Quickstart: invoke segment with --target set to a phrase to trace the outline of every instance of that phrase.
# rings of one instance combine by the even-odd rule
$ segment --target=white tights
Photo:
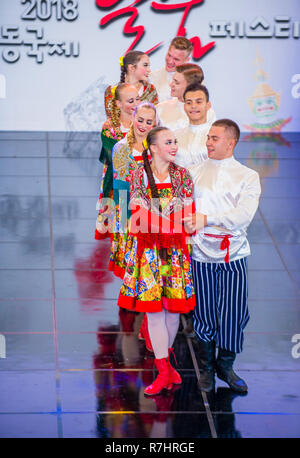
[[[155,356],[157,359],[166,358],[168,355],[168,349],[172,347],[174,341],[178,330],[179,324],[179,313],[171,313],[163,309],[161,312],[147,313],[148,325],[148,329]]]

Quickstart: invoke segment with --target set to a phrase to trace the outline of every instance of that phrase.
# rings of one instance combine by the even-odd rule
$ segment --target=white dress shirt
[[[184,110],[184,102],[180,102],[177,98],[172,98],[171,100],[167,100],[163,102],[158,103],[156,107],[158,115],[162,125],[174,131],[188,126],[189,124],[189,119],[187,115]],[[207,121],[212,124],[216,120],[216,116],[214,111],[211,107],[207,113]]]
[[[250,254],[250,247],[247,238],[247,229],[255,214],[258,207],[261,190],[259,176],[257,172],[243,165],[233,157],[222,160],[208,159],[201,164],[195,166],[190,169],[194,184],[194,194],[197,213],[207,214],[207,225],[192,238],[193,251],[192,256],[196,261],[205,262],[225,262],[226,249],[221,250],[222,237],[228,235],[230,243],[229,250],[229,261],[234,261]]]
[[[190,124],[186,127],[181,129],[177,129],[174,133],[176,138],[178,142],[178,149],[176,157],[176,164],[188,169],[192,166],[198,164],[202,162],[208,158],[206,145],[207,135],[211,127],[211,123],[207,122],[199,125],[194,125]]]
[[[172,99],[170,85],[174,72],[167,72],[165,68],[161,68],[161,69],[151,72],[150,77],[150,81],[155,87],[158,95],[158,99],[160,103],[166,100]]]

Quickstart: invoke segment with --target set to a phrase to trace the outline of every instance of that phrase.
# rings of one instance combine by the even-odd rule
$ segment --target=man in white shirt
[[[189,40],[184,37],[175,37],[171,42],[167,53],[165,57],[165,67],[155,71],[151,72],[150,79],[152,83],[155,87],[158,94],[159,103],[172,98],[171,93],[170,87],[170,83],[175,72],[177,66],[184,64],[188,62],[193,48],[193,44]]]
[[[178,143],[178,150],[176,156],[176,163],[181,166],[188,169],[192,166],[202,162],[208,158],[206,145],[207,135],[210,129],[212,123],[207,120],[207,114],[211,107],[211,103],[209,100],[209,93],[206,87],[198,82],[187,86],[183,96],[184,100],[184,110],[189,119],[189,125],[183,128],[176,130],[174,133]]]
[[[194,283],[197,303],[194,315],[194,327],[198,340],[198,352],[201,366],[200,389],[209,392],[214,388],[214,372],[234,390],[238,392],[246,392],[248,388],[245,382],[232,370],[236,354],[242,352],[243,340],[243,330],[249,320],[247,274],[247,257],[251,253],[246,231],[257,210],[261,191],[259,176],[257,172],[239,163],[233,156],[234,148],[239,139],[240,131],[236,123],[227,119],[215,121],[209,132],[207,140],[208,159],[189,170],[193,178],[196,209],[196,213],[183,219],[189,231],[198,231],[193,237],[193,248],[192,259]],[[215,344],[218,348],[218,355],[215,361]]]
[[[171,90],[172,99],[161,102],[156,106],[157,112],[162,125],[165,126],[174,131],[178,129],[183,128],[189,125],[189,119],[184,108],[184,100],[183,95],[188,85],[198,82],[198,83],[202,83],[204,78],[202,68],[196,64],[187,63],[176,67],[176,71],[173,76],[170,86]],[[216,118],[214,111],[210,108],[207,114],[208,121],[212,123]]]

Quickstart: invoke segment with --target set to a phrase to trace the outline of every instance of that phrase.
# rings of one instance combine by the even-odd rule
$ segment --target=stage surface
[[[243,396],[235,394],[221,381],[216,379],[216,391],[208,395],[197,389],[198,366],[196,346],[193,338],[187,338],[180,329],[175,342],[175,351],[183,383],[180,389],[154,399],[144,397],[143,390],[153,379],[153,357],[138,338],[141,315],[119,314],[117,302],[121,281],[108,271],[109,241],[94,241],[96,209],[102,167],[99,162],[100,133],[42,132],[2,132],[0,136],[0,187],[1,191],[0,262],[1,277],[0,296],[0,437],[117,438],[136,438],[277,437],[300,437],[300,349],[297,344],[300,340],[300,133],[265,134],[243,133],[235,154],[236,159],[259,172],[261,178],[262,192],[259,209],[248,231],[252,254],[249,258],[249,297],[250,319],[245,333],[244,352],[237,357],[235,369],[248,383],[249,393]]]

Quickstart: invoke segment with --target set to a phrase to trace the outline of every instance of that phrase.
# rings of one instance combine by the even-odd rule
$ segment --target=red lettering
[[[154,10],[163,11],[168,11],[175,10],[184,9],[184,13],[178,28],[176,36],[186,36],[186,29],[184,26],[187,19],[188,15],[193,7],[198,6],[203,3],[203,0],[191,0],[186,2],[171,5],[161,4],[156,2],[152,2],[151,5]],[[203,47],[200,38],[195,36],[195,37],[189,39],[193,44],[193,59],[199,59],[205,55],[208,51],[212,49],[216,42],[211,42],[204,46]]]
[[[121,1],[122,0],[96,0],[96,5],[101,8],[108,8],[115,5]]]
[[[136,46],[139,42],[143,36],[145,31],[145,27],[141,25],[133,26],[134,22],[135,22],[139,15],[138,9],[135,7],[140,3],[145,0],[137,0],[129,6],[120,9],[114,12],[110,13],[103,17],[100,21],[100,26],[104,27],[107,24],[115,19],[123,16],[130,15],[130,18],[126,22],[124,26],[123,31],[125,35],[136,35],[135,39],[127,50],[124,54],[125,54]],[[116,3],[121,0],[97,0],[97,5],[101,7],[105,4],[107,6]],[[162,44],[160,43],[155,46],[146,52],[149,54],[159,47]]]
[[[103,27],[114,20],[126,16],[130,16],[125,23],[123,29],[123,33],[130,36],[135,35],[135,39],[124,54],[133,49],[141,40],[145,32],[145,27],[142,25],[133,26],[139,16],[139,12],[137,6],[146,0],[135,0],[133,3],[126,7],[122,8],[108,14],[100,20],[100,26]],[[201,5],[204,0],[191,0],[180,3],[168,5],[152,1],[151,6],[156,12],[166,12],[179,10],[183,10],[183,15],[176,33],[177,36],[186,36],[187,32],[185,27],[185,23],[190,12],[193,8]],[[214,47],[215,42],[211,42],[203,46],[200,37],[196,36],[188,39],[193,43],[193,52],[192,57],[195,59],[200,59]],[[100,8],[110,8],[119,4],[123,0],[96,0],[96,5]],[[145,53],[150,54],[164,43],[160,42]]]
[[[137,8],[128,6],[109,14],[102,18],[100,22],[100,26],[105,26],[109,22],[115,19],[129,14],[130,18],[126,22],[123,29],[124,34],[129,35],[136,34],[136,38],[126,52],[130,50],[139,42],[143,35],[145,30],[144,26],[132,26],[139,14]]]
[[[215,43],[216,42],[211,42],[204,46],[202,46],[201,41],[199,37],[195,36],[195,37],[189,39],[193,44],[193,58],[197,60],[204,56],[206,54],[214,47]]]

